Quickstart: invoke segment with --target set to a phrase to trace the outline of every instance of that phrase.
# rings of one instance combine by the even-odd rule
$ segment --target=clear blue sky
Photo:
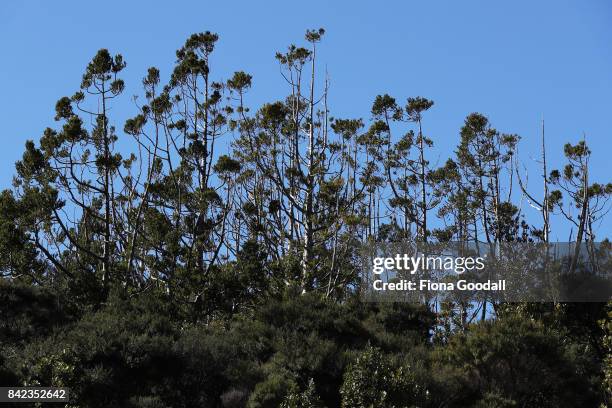
[[[367,1],[312,1],[299,3],[283,1],[224,1],[162,2],[125,0],[86,4],[82,1],[17,1],[0,3],[0,126],[2,145],[0,152],[0,188],[9,187],[16,161],[21,155],[25,139],[38,139],[44,127],[53,126],[54,102],[63,95],[71,95],[77,88],[85,65],[100,47],[123,54],[128,64],[124,77],[127,84],[127,95],[140,94],[140,81],[149,66],[156,65],[166,77],[174,61],[174,52],[190,33],[209,30],[219,33],[220,37],[212,68],[218,79],[227,79],[236,69],[252,73],[255,84],[250,96],[251,106],[284,97],[286,89],[274,57],[275,51],[284,50],[289,43],[301,41],[306,28],[324,27],[328,31],[319,53],[331,76],[331,111],[335,117],[368,117],[371,103],[376,94],[389,92],[403,103],[406,97],[420,95],[436,101],[427,119],[426,128],[437,144],[440,161],[446,158],[456,145],[460,126],[468,113],[476,111],[486,114],[500,131],[522,135],[520,155],[530,168],[530,151],[537,155],[540,117],[547,119],[548,151],[553,166],[561,164],[563,142],[579,140],[584,132],[594,153],[592,179],[604,182],[612,180],[612,3],[606,0],[572,1]],[[135,113],[127,96],[124,103],[116,106],[117,128],[123,128],[123,120]],[[599,230],[610,236],[612,221],[607,221]]]

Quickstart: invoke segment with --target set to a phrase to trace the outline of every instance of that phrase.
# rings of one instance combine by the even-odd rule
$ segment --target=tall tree
[[[584,139],[575,145],[568,143],[564,145],[564,153],[568,161],[562,171],[552,170],[549,177],[552,184],[560,188],[551,192],[550,197],[551,205],[560,210],[563,215],[576,229],[575,248],[570,264],[570,272],[575,272],[580,254],[582,242],[586,240],[589,254],[593,260],[594,250],[593,244],[595,240],[594,225],[610,210],[609,201],[612,194],[612,184],[589,183],[589,161],[591,153]],[[567,208],[564,206],[563,199],[564,194],[568,197]]]
[[[123,92],[124,84],[118,75],[126,65],[121,55],[112,56],[107,49],[101,49],[88,65],[84,73],[80,89],[71,98],[63,97],[56,104],[56,120],[65,122],[60,132],[47,128],[40,141],[40,148],[29,142],[23,158],[16,166],[18,175],[16,182],[22,197],[36,193],[48,203],[46,237],[37,238],[39,248],[55,266],[66,270],[65,260],[59,259],[61,255],[71,258],[82,267],[100,269],[102,282],[112,279],[112,269],[116,261],[117,246],[125,242],[116,226],[116,199],[122,187],[114,185],[122,162],[122,157],[114,148],[117,137],[114,126],[110,124],[109,114],[111,101]],[[94,124],[89,132],[79,113],[91,117]],[[116,276],[120,280],[124,280],[125,276]],[[94,103],[86,103],[93,99]]]

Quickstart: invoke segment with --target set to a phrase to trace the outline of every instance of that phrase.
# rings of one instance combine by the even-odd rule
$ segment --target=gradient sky
[[[328,31],[318,53],[331,78],[330,105],[333,117],[368,117],[372,100],[379,93],[390,93],[403,104],[407,97],[421,95],[436,101],[425,120],[426,131],[436,142],[436,155],[442,163],[458,143],[459,129],[466,115],[475,111],[485,114],[500,131],[522,135],[519,153],[528,168],[533,169],[532,157],[539,156],[539,131],[541,116],[545,116],[550,167],[562,166],[562,145],[580,140],[584,133],[593,151],[591,181],[612,182],[612,3],[606,0],[572,1],[368,1],[312,1],[300,3],[282,1],[221,1],[165,2],[125,0],[86,4],[82,1],[17,1],[0,3],[0,188],[9,188],[14,169],[14,162],[20,158],[26,139],[38,139],[45,127],[53,125],[55,100],[77,90],[84,67],[100,47],[123,55],[128,64],[123,76],[127,86],[124,101],[115,106],[116,128],[122,129],[124,119],[136,113],[129,96],[141,93],[140,84],[148,66],[157,65],[166,79],[175,59],[174,53],[191,33],[209,30],[221,35],[212,63],[213,77],[226,80],[234,71],[243,70],[253,75],[254,85],[247,102],[252,106],[285,97],[286,88],[273,55],[291,43],[302,44],[305,29],[323,27]],[[612,224],[610,220],[598,228],[603,235],[611,236]],[[561,240],[567,240],[567,229],[552,235]],[[532,217],[535,210],[524,208]]]

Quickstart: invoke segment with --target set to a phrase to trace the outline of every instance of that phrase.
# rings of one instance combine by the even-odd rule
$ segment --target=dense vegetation
[[[584,140],[563,147],[568,164],[561,170],[547,169],[545,142],[542,132],[541,193],[530,192],[515,155],[520,136],[498,132],[483,114],[471,113],[462,125],[455,155],[437,168],[428,161],[434,143],[426,134],[426,114],[434,102],[422,97],[408,98],[404,107],[388,94],[376,96],[368,121],[331,117],[327,79],[319,80],[316,50],[325,30],[307,31],[307,48],[292,46],[276,56],[289,90],[288,96],[252,111],[247,105],[252,76],[236,71],[227,82],[216,81],[211,58],[218,36],[209,32],[192,35],[176,54],[176,66],[165,85],[157,68],[147,70],[136,114],[117,130],[112,105],[123,93],[124,58],[101,49],[87,66],[78,92],[56,102],[56,128],[46,128],[39,142],[28,141],[11,189],[0,194],[0,384],[70,386],[73,406],[88,407],[547,407],[605,407],[612,397],[612,308],[601,303],[490,304],[479,302],[433,304],[375,303],[362,301],[358,253],[361,244],[402,239],[415,241],[550,242],[552,213],[560,214],[573,226],[575,246],[593,252],[597,229],[608,209],[612,186],[589,179],[589,148]],[[528,222],[518,201],[525,196],[541,216]],[[118,151],[118,139],[131,140],[133,151]],[[575,269],[575,253],[568,266]]]

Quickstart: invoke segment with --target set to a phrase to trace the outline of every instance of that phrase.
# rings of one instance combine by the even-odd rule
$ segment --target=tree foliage
[[[133,115],[121,125],[114,104],[127,88],[120,75],[127,64],[122,56],[101,48],[86,66],[79,90],[55,103],[55,126],[44,129],[38,141],[27,141],[11,188],[0,193],[0,379],[3,385],[65,386],[71,388],[71,406],[180,407],[562,407],[610,405],[610,309],[605,304],[497,304],[485,298],[435,304],[428,298],[421,304],[363,302],[359,258],[362,245],[403,240],[422,242],[549,242],[550,214],[560,214],[577,231],[567,267],[574,273],[581,249],[601,273],[609,266],[597,261],[596,251],[610,251],[609,241],[595,247],[599,226],[610,208],[611,184],[591,180],[587,140],[564,145],[565,168],[548,172],[543,134],[543,194],[532,193],[518,170],[520,136],[498,131],[486,115],[471,112],[460,127],[454,155],[437,164],[434,140],[447,141],[428,133],[437,105],[423,96],[407,97],[405,103],[386,93],[376,96],[366,118],[335,118],[329,100],[330,80],[319,59],[325,30],[307,30],[304,45],[292,45],[275,55],[288,92],[252,110],[248,94],[257,87],[252,76],[245,72],[223,73],[214,69],[218,34],[207,32],[194,34],[177,50],[174,66],[167,78],[154,66],[146,70]],[[542,215],[542,225],[530,219],[522,205],[525,196]]]

